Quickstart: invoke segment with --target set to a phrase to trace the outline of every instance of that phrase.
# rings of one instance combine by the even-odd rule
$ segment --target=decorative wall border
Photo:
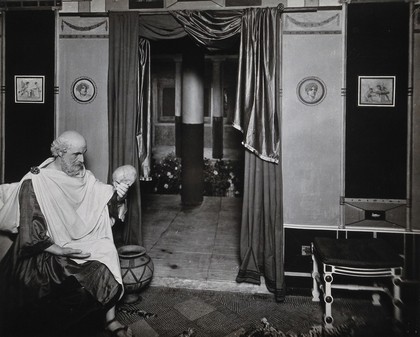
[[[87,18],[73,17],[67,16],[69,17],[61,17],[60,20],[59,27],[60,33],[59,38],[81,38],[85,39],[96,38],[108,38],[109,32],[109,27],[108,18]]]
[[[335,31],[284,31],[283,34],[286,35],[335,35],[333,34],[337,35],[341,34],[341,31],[337,30],[333,30]]]
[[[406,209],[407,205],[407,200],[401,199],[374,199],[352,198],[344,198],[343,203],[345,210],[345,228],[354,227],[367,226],[373,228],[398,228],[405,229],[407,225]]]
[[[330,13],[320,13],[306,13],[284,14],[284,34],[293,35],[321,34],[325,35],[330,34],[342,34],[341,14],[340,12]]]
[[[175,10],[210,10],[231,9],[235,9],[251,7],[275,7],[281,5],[286,7],[289,0],[112,0],[107,0],[105,4],[105,11],[115,11],[138,10],[146,12],[148,11]],[[312,7],[319,4],[319,0],[305,0],[305,7]]]
[[[79,31],[84,31],[82,32],[94,30],[102,26],[103,25],[105,25],[105,30],[108,31],[108,20],[105,20],[101,22],[99,22],[89,26],[78,26],[71,23],[63,19],[61,22],[61,28],[62,32],[64,30],[64,26],[67,26],[74,30]]]
[[[73,35],[63,34],[59,36],[61,37],[59,38],[64,39],[98,39],[102,38],[107,39],[110,37],[107,35]]]
[[[210,4],[211,5],[215,5],[220,7],[224,7],[225,5],[225,0],[196,0],[195,3],[201,1],[201,2],[206,4],[206,5]],[[186,0],[166,0],[166,8],[172,7],[174,5],[180,3],[187,3],[192,1]]]
[[[169,9],[173,10],[182,9],[218,9],[236,7],[261,6],[266,4],[263,2],[269,2],[266,0],[198,0],[132,0],[128,0],[128,8],[131,9]],[[275,0],[270,1],[270,5],[277,5]],[[276,2],[282,3],[286,1],[285,0],[281,0]]]
[[[287,27],[289,22],[296,26],[303,28],[307,28],[320,27],[327,25],[332,22],[336,20],[337,20],[337,26],[340,26],[340,16],[338,13],[324,20],[316,22],[298,21],[300,20],[295,19],[291,16],[286,14],[285,19],[286,25]]]

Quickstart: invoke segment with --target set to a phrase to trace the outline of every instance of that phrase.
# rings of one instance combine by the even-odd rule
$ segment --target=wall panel
[[[408,104],[409,18],[408,3],[389,3],[385,4],[366,3],[362,4],[349,4],[348,9],[347,97],[346,108],[346,167],[345,185],[346,207],[355,205],[353,201],[364,198],[362,209],[365,215],[356,224],[353,219],[346,216],[345,225],[360,226],[368,222],[368,227],[406,229],[407,184],[408,172],[407,162],[408,122]],[[362,87],[360,80],[361,76],[370,78],[369,87]],[[393,86],[383,77],[394,77],[395,81]],[[389,94],[384,95],[382,87],[386,87]],[[375,217],[369,216],[373,210]]]
[[[414,18],[414,66],[413,89],[413,118],[412,122],[413,128],[412,148],[413,152],[412,177],[412,219],[411,223],[413,228],[420,230],[420,67],[415,65],[420,65],[420,9],[417,7]]]
[[[312,13],[289,13],[284,15],[283,58],[282,82],[283,90],[282,142],[284,189],[284,215],[286,224],[313,225],[340,225],[340,196],[342,176],[341,166],[343,135],[343,119],[341,90],[342,62],[341,11],[320,11]],[[299,99],[298,86],[301,80],[311,76],[320,79],[325,85],[325,98],[316,104],[305,104]]]
[[[62,15],[59,19],[59,45],[58,68],[59,88],[56,132],[60,133],[66,130],[75,130],[79,132],[86,138],[88,145],[88,150],[85,158],[87,166],[100,180],[106,182],[108,170],[108,137],[107,94],[108,50],[108,18],[104,17],[92,18],[66,17]],[[86,81],[89,86],[87,95],[96,95],[86,98],[77,97],[77,85]]]
[[[4,34],[3,30],[4,26],[4,13],[0,11],[0,81],[1,85],[0,98],[0,183],[4,183],[4,134],[5,130],[4,119],[4,89],[3,91],[4,85]]]
[[[51,10],[25,11],[14,11],[10,10],[5,13],[5,93],[5,182],[19,181],[29,170],[31,166],[40,165],[50,154],[50,145],[54,136],[54,61],[55,41],[54,37],[55,13]],[[23,95],[25,102],[15,103],[15,84],[14,80],[16,75],[29,76],[44,76],[44,99],[43,103],[38,102],[34,103],[26,100],[30,93]]]
[[[348,8],[348,26],[347,85],[346,128],[346,198],[365,198],[406,199],[407,163],[407,106],[408,64],[408,3],[394,3],[382,4],[372,3],[370,4],[351,4]],[[359,76],[395,76],[395,105],[359,105],[360,98],[367,93],[363,89],[359,90]],[[379,79],[371,83],[373,89],[377,92],[376,86],[383,81]]]

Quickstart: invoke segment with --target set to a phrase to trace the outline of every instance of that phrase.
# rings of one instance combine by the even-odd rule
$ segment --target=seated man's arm
[[[127,203],[126,199],[122,200],[119,200],[117,193],[114,193],[114,194],[108,203],[108,207],[110,216],[115,219],[120,219],[118,220],[124,221],[126,212],[127,212]]]
[[[19,228],[19,247],[20,255],[25,256],[29,256],[39,254],[55,243],[51,239],[47,234],[47,225],[44,217],[41,211],[35,195],[31,180],[25,180],[22,184],[19,194],[20,215]]]
[[[118,182],[114,181],[113,184],[115,191],[113,196],[108,204],[110,216],[115,219],[120,219],[118,220],[124,221],[127,210],[127,203],[126,199],[128,191],[130,185],[123,182]]]
[[[19,196],[20,210],[19,244],[20,254],[22,257],[35,255],[45,251],[55,255],[66,256],[74,258],[86,258],[91,255],[87,253],[83,253],[82,250],[65,247],[61,247],[55,244],[51,238],[47,234],[47,226],[46,221],[42,213],[34,192],[31,180],[27,180],[22,184]]]

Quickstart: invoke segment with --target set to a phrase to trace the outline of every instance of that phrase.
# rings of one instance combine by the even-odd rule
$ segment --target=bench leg
[[[332,273],[325,272],[324,276],[325,286],[324,300],[325,304],[325,311],[324,316],[325,328],[329,329],[333,327],[332,307],[333,299],[332,293],[331,291],[332,287],[331,286],[333,279]]]
[[[320,277],[319,275],[319,271],[318,264],[315,257],[313,253],[312,254],[312,261],[313,265],[312,274],[313,283],[312,294],[312,301],[317,302],[321,301],[320,300],[320,294],[319,290],[318,281]]]
[[[399,277],[395,277],[394,279],[393,277],[393,301],[394,313],[394,317],[396,321],[402,323],[402,310],[401,308],[403,304],[401,297],[401,291],[400,287],[401,283],[401,279]]]

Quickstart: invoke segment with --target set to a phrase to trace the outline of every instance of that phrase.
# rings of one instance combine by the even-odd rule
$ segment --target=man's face
[[[61,157],[61,167],[62,171],[68,175],[73,177],[78,175],[79,173],[83,171],[84,167],[84,154],[87,148],[85,142],[81,141],[73,143],[67,150],[67,152],[63,153]]]

